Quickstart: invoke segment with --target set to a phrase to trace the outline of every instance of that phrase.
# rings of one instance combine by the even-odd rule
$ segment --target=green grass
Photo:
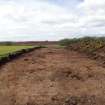
[[[9,46],[3,45],[5,46],[0,45],[0,57],[2,57],[8,55],[9,53],[13,53],[20,50],[25,49],[31,48],[35,46],[19,46],[15,45]]]

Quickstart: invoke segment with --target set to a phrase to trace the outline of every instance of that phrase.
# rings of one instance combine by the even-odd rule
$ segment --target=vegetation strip
[[[42,46],[37,46],[35,47],[24,49],[19,50],[11,53],[5,54],[4,55],[0,57],[0,66],[14,59],[15,59],[21,55],[25,53],[28,53],[36,49],[42,48]]]
[[[100,61],[100,62],[102,65],[105,64],[105,37],[84,37],[82,38],[67,39],[64,39],[60,41],[60,45],[66,47],[66,49],[74,50],[79,52],[87,54],[88,56],[98,61]]]

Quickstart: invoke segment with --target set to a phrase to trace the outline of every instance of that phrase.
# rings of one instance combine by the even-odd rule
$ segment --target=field
[[[11,46],[7,45],[9,46],[5,45],[0,45],[0,57],[2,57],[8,55],[9,53],[13,53],[20,50],[25,49],[32,48],[34,46],[23,46],[19,45],[21,46],[15,45],[9,45]]]
[[[11,61],[5,64],[0,67],[0,104],[3,105],[105,105],[105,71],[104,62],[105,48],[104,43],[105,43],[102,39],[92,38],[85,38],[81,39],[68,39],[60,41],[60,45],[52,44],[47,44],[47,46],[43,48],[33,50],[33,51],[26,53],[22,54],[19,58]],[[17,50],[17,49],[10,49],[10,53],[11,51],[13,52]],[[9,50],[5,51],[4,50],[2,54],[3,54]],[[24,48],[18,48],[18,51],[19,50]],[[101,59],[99,55],[103,57]],[[101,66],[101,61],[103,62]],[[5,49],[9,48],[6,46],[8,48],[3,48]]]

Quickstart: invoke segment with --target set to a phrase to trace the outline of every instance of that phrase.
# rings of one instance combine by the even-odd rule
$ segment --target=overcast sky
[[[68,38],[84,36],[91,35],[96,35],[98,36],[105,35],[105,0],[0,0],[0,41],[10,40],[12,41],[16,41],[35,40],[58,40],[64,38]]]

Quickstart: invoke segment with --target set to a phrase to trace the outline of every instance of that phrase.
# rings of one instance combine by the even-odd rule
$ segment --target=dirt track
[[[53,48],[45,48],[37,50],[27,54],[25,54],[20,58],[9,63],[0,68],[0,105],[105,105],[105,68],[101,67],[96,61],[90,59],[84,55],[73,51],[69,51],[59,48],[60,49],[56,48],[51,47]]]

